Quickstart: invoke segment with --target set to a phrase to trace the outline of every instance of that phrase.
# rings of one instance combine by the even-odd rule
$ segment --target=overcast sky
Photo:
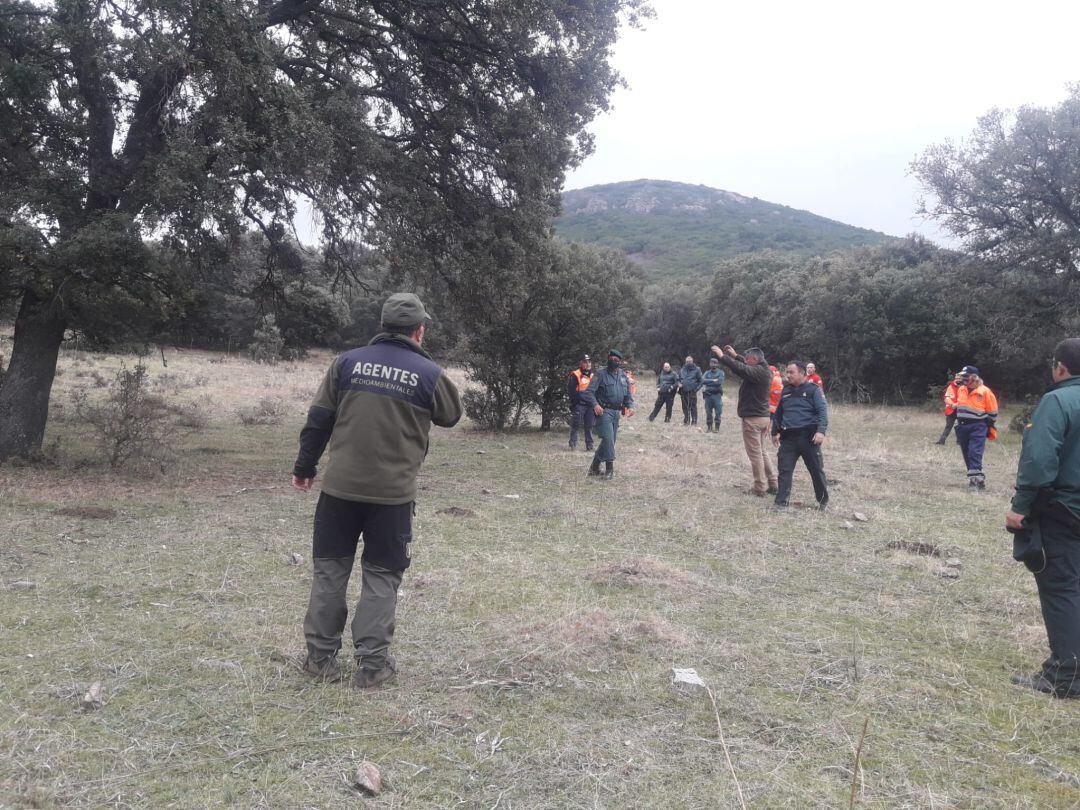
[[[1066,84],[1080,80],[1077,34],[1080,29],[1080,2],[1033,0],[1023,4],[936,0],[891,4],[838,1],[729,3],[706,0],[653,0],[657,15],[642,31],[626,31],[616,48],[615,64],[630,86],[615,93],[612,110],[591,125],[597,141],[594,154],[569,175],[566,188],[644,178],[698,183],[810,211],[851,224],[900,235],[916,231],[941,241],[937,228],[915,216],[920,187],[907,173],[910,161],[932,143],[964,138],[991,107],[1014,108],[1023,104],[1052,105],[1066,97]]]

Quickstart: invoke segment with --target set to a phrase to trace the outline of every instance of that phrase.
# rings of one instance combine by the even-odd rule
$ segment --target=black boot
[[[603,477],[607,479],[612,479],[614,475],[613,468],[613,462],[609,461],[605,463],[605,471]]]
[[[594,459],[587,473],[587,476],[600,476],[601,474],[598,460]]]

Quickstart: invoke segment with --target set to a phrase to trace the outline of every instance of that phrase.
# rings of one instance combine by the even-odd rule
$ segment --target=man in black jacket
[[[777,492],[777,475],[767,444],[770,422],[769,396],[772,380],[772,374],[766,362],[764,353],[758,348],[752,348],[746,351],[745,358],[737,354],[733,347],[726,345],[722,349],[718,346],[712,346],[711,351],[730,372],[742,380],[738,393],[737,414],[741,419],[744,445],[753,473],[752,493],[760,497]]]
[[[827,481],[821,465],[820,446],[824,441],[828,425],[828,407],[821,388],[807,379],[806,367],[802,362],[792,361],[786,368],[786,384],[782,390],[779,403],[772,419],[772,434],[774,446],[778,446],[779,485],[775,500],[776,507],[787,507],[794,470],[798,459],[802,458],[811,477],[819,509],[825,510],[828,502]]]

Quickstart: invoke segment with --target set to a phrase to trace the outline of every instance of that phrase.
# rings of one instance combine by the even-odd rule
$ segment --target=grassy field
[[[308,681],[295,670],[310,579],[310,526],[315,499],[287,486],[298,430],[328,356],[274,368],[197,353],[170,354],[168,367],[151,366],[156,387],[174,400],[197,403],[210,423],[175,438],[176,459],[165,469],[132,466],[118,474],[92,461],[93,447],[69,405],[79,387],[101,397],[121,358],[63,356],[48,441],[55,464],[0,468],[0,807],[513,807],[818,808],[858,807],[1037,808],[1080,806],[1080,706],[1023,692],[1008,684],[1009,673],[1034,670],[1046,652],[1031,575],[1012,561],[1002,524],[1019,447],[1015,434],[989,447],[987,492],[970,496],[956,446],[934,447],[942,419],[916,410],[836,407],[825,458],[829,476],[837,481],[829,514],[801,508],[773,514],[752,496],[732,396],[720,436],[634,418],[623,423],[615,481],[586,480],[587,455],[567,451],[564,433],[485,436],[468,428],[437,431],[421,477],[417,537],[399,608],[396,683],[369,695]],[[363,759],[377,763],[385,780],[381,796],[363,799],[347,782]],[[283,418],[278,425],[244,425],[238,412],[262,398],[281,399]],[[672,667],[695,667],[713,693],[679,693],[670,685]],[[78,699],[99,680],[108,702],[99,710],[81,711]],[[900,542],[934,544],[940,558],[889,547]],[[813,501],[808,478],[800,469],[793,497]],[[948,558],[959,558],[959,578],[940,576]],[[859,769],[853,772],[856,745],[868,720]]]

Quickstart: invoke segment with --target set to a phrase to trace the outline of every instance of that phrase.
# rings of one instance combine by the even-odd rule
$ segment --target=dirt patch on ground
[[[55,510],[53,514],[64,516],[92,519],[100,519],[105,520],[114,519],[117,515],[116,510],[111,508],[94,506],[74,506],[72,507],[65,507]]]
[[[459,572],[453,569],[440,569],[438,570],[426,571],[409,577],[407,581],[410,588],[417,590],[423,590],[447,586],[457,581]]]
[[[647,558],[632,558],[592,569],[585,575],[588,580],[599,584],[625,586],[637,586],[648,585],[674,587],[701,587],[706,583],[699,576],[681,570],[661,561]]]
[[[445,515],[455,517],[469,518],[476,517],[476,512],[470,509],[454,506],[435,511],[437,515]]]

